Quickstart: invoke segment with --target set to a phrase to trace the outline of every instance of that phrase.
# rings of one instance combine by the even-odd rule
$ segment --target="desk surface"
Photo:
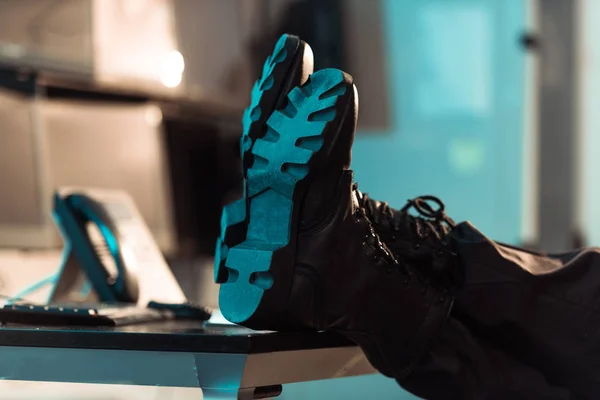
[[[38,327],[14,325],[7,325],[0,327],[0,346],[11,346],[122,350],[142,350],[197,353],[214,353],[247,354],[345,347],[354,346],[352,342],[338,335],[320,332],[279,333],[273,332],[259,332],[233,325],[203,325],[197,322],[187,321],[168,321],[155,323],[106,328],[52,327]]]
[[[254,390],[289,383],[375,373],[360,350],[351,342],[338,335],[318,332],[278,333],[253,331],[234,325],[204,325],[194,322],[172,321],[111,328],[37,327],[11,325],[0,327],[0,351],[4,360],[0,365],[0,375],[6,380],[49,382],[120,384],[200,388],[206,396],[240,399],[253,398]]]

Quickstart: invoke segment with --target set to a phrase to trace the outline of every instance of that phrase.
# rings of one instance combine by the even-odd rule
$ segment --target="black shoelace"
[[[399,211],[393,211],[386,202],[378,202],[369,198],[367,194],[360,192],[356,183],[354,187],[360,207],[367,219],[378,225],[387,226],[393,232],[406,232],[414,242],[414,247],[418,248],[421,242],[431,237],[438,246],[447,247],[446,237],[450,230],[455,227],[455,223],[445,212],[445,206],[439,198],[427,195],[408,200],[407,204]],[[414,276],[422,284],[424,294],[432,283],[430,279],[416,270],[414,274],[406,263],[399,260],[390,252],[387,246],[383,245],[389,267],[398,270],[406,277],[404,283],[408,284]],[[442,290],[443,295],[441,299],[449,292],[446,288],[451,270],[444,273],[438,273],[438,279],[442,278]],[[371,244],[377,245],[376,247],[382,247],[379,237],[371,227],[372,233]],[[411,208],[418,212],[418,217],[410,214]],[[430,202],[436,204],[437,208],[431,207]],[[445,251],[438,251],[438,255],[443,255]],[[392,241],[396,236],[392,235]]]
[[[434,238],[438,243],[442,244],[447,233],[455,226],[455,222],[445,213],[445,206],[441,200],[437,197],[428,195],[422,196],[409,200],[405,206],[398,211],[393,210],[386,202],[378,202],[372,199],[365,193],[361,193],[355,185],[361,207],[365,209],[368,216],[374,224],[389,228],[394,232],[401,232],[414,233],[420,241],[430,237]],[[413,208],[418,214],[418,216],[414,216],[409,213]],[[432,207],[430,202],[435,204],[437,208]]]
[[[368,230],[363,242],[365,246],[367,256],[380,268],[385,266],[387,273],[391,274],[397,272],[401,274],[404,285],[409,285],[414,278],[421,287],[421,293],[426,296],[431,282],[417,271],[414,271],[409,268],[408,264],[400,261],[395,257],[386,245],[382,243],[378,235],[373,228],[370,221],[367,216],[364,208],[360,207],[358,211],[358,217],[366,221]],[[449,292],[446,288],[441,288],[439,302],[444,302]]]

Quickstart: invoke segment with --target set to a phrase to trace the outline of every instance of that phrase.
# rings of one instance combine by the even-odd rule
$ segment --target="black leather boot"
[[[438,199],[431,196],[425,196],[412,200],[403,210],[393,210],[387,203],[374,200],[357,190],[360,205],[364,208],[375,229],[396,257],[402,259],[406,258],[421,265],[422,272],[434,282],[442,281],[443,287],[448,283],[453,287],[460,278],[453,254],[447,247],[446,235],[454,224],[444,213],[444,206]],[[262,75],[253,87],[250,106],[246,109],[243,118],[243,132],[240,143],[245,174],[253,161],[252,149],[257,139],[264,137],[268,131],[267,120],[273,111],[283,106],[287,94],[291,89],[304,83],[313,71],[314,60],[311,48],[307,43],[292,35],[282,35],[264,65]],[[221,235],[217,241],[215,261],[215,281],[221,284],[226,278],[224,263],[229,249],[243,241],[247,230],[247,199],[243,198],[224,207],[221,220]],[[355,120],[347,117],[340,129],[353,133],[344,136],[337,145],[341,147],[351,147],[354,139]],[[412,205],[424,218],[413,218],[408,212]],[[431,208],[427,202],[432,200],[440,205],[437,211]],[[349,167],[351,154],[347,154],[343,164]],[[248,178],[244,174],[244,184]]]
[[[286,107],[271,114],[267,123],[269,129],[264,137],[256,141],[253,148],[254,162],[246,171],[245,200],[248,211],[244,223],[247,228],[244,241],[228,250],[219,278],[221,284],[219,300],[222,313],[229,321],[260,330],[285,330],[308,329],[336,331],[350,338],[360,345],[371,362],[380,372],[396,378],[406,376],[429,348],[430,342],[440,331],[450,311],[453,300],[436,287],[428,286],[418,269],[409,261],[398,261],[380,240],[360,204],[354,187],[352,172],[348,170],[357,112],[357,94],[350,75],[332,69],[315,72],[304,85],[291,91]]]

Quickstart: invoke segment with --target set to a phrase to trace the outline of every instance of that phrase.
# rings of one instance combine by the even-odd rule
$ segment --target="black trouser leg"
[[[434,345],[428,355],[407,378],[398,381],[402,387],[420,397],[429,400],[541,400],[576,400],[575,396],[567,389],[551,385],[541,373],[509,356],[501,348],[475,336],[458,320],[452,317],[448,322],[443,332]]]
[[[507,356],[538,371],[554,386],[565,387],[582,399],[600,399],[600,250],[592,248],[558,255],[546,255],[534,253],[493,242],[467,222],[457,226],[452,235],[454,246],[460,257],[465,274],[465,284],[458,294],[452,316],[459,320],[477,340],[501,348]]]

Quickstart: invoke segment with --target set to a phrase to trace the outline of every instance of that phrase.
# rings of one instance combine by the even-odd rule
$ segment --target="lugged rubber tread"
[[[268,115],[272,110],[263,110],[261,106],[265,93],[272,91],[277,92],[272,94],[279,95],[289,77],[284,74],[277,79],[275,77],[277,69],[287,70],[293,63],[298,49],[301,43],[299,39],[283,34],[277,42],[272,53],[264,63],[261,77],[255,83],[252,90],[250,104],[244,111],[242,119],[242,134],[240,140],[240,148],[243,167],[248,164],[247,159],[256,139],[255,135],[260,131],[259,125],[263,124]],[[228,270],[224,268],[224,261],[229,251],[229,247],[239,243],[246,228],[241,224],[246,221],[246,201],[245,197],[225,206],[222,213],[220,235],[216,242],[214,276],[215,282],[221,283],[227,280]],[[246,193],[245,183],[246,179],[246,171],[244,171],[244,193]],[[265,140],[269,140],[269,132],[265,132]],[[287,50],[294,47],[295,53]],[[280,76],[282,71],[277,72]]]
[[[268,128],[276,132],[277,141],[257,139],[251,152],[256,156],[253,164],[247,171],[247,198],[249,209],[246,240],[228,251],[225,264],[232,278],[221,285],[219,302],[222,313],[231,322],[244,323],[256,313],[266,292],[277,284],[272,273],[273,260],[276,253],[290,244],[293,215],[297,199],[296,187],[311,173],[311,162],[323,149],[324,137],[329,123],[344,116],[337,115],[336,104],[348,88],[344,74],[338,70],[329,69],[315,72],[303,86],[292,90],[288,96],[289,104],[285,109],[274,111],[267,121]],[[311,118],[314,114],[327,117]],[[296,112],[288,112],[293,108]]]
[[[222,211],[220,227],[222,236],[217,239],[217,242],[215,254],[215,258],[214,279],[217,283],[220,279],[219,274],[221,269],[216,266],[220,266],[225,260],[229,249],[225,242],[224,238],[227,233],[227,229],[231,226],[244,222],[246,219],[246,202],[243,198],[226,205]]]
[[[272,53],[267,59],[264,64],[261,78],[256,81],[251,92],[251,103],[245,110],[242,119],[243,131],[240,145],[242,160],[243,161],[247,152],[251,151],[252,145],[252,139],[248,136],[253,123],[257,122],[261,116],[262,112],[260,105],[260,101],[264,92],[273,89],[274,82],[274,78],[273,74],[276,66],[286,60],[288,56],[285,46],[288,39],[288,35],[282,35],[276,44]]]

